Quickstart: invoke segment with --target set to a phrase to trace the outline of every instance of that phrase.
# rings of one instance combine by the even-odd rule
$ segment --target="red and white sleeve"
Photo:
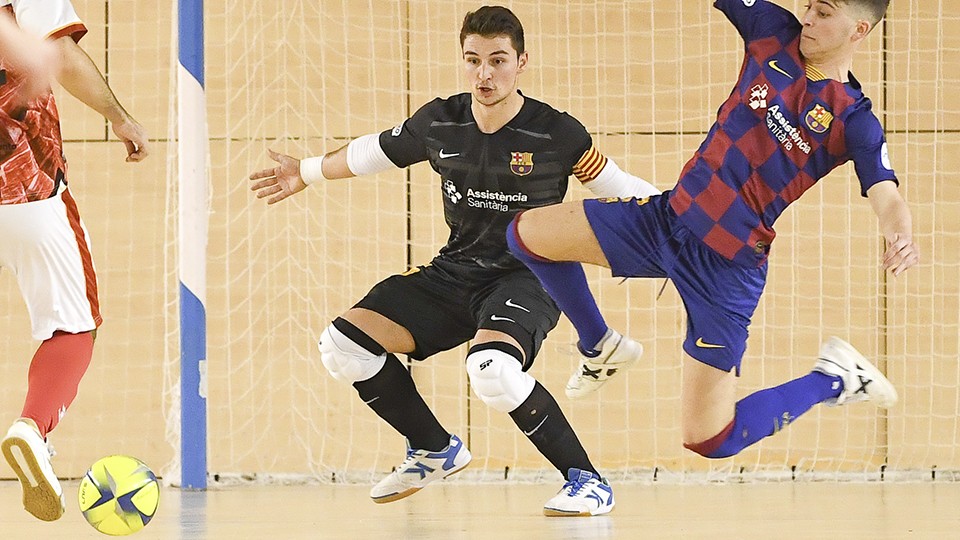
[[[71,36],[76,43],[87,33],[87,29],[77,14],[73,6],[69,0],[12,0],[8,3],[13,7],[14,16],[20,28],[31,34],[48,39],[55,39],[66,36]]]

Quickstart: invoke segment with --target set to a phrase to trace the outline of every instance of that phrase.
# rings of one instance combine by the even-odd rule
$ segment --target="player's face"
[[[527,52],[518,55],[508,36],[487,37],[471,34],[465,37],[463,45],[463,62],[465,78],[475,101],[486,106],[496,105],[516,92],[520,73],[524,70],[527,60]]]
[[[818,61],[831,60],[842,55],[851,54],[856,42],[863,38],[869,30],[869,22],[855,19],[853,10],[848,4],[842,4],[835,0],[810,0],[806,5],[800,21],[803,25],[800,41],[800,51],[806,59]]]

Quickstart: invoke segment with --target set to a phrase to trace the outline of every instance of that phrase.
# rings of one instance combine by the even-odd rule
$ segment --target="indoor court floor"
[[[194,492],[164,487],[156,518],[133,539],[352,539],[494,539],[498,540],[695,538],[714,539],[944,539],[960,537],[960,482],[888,483],[841,483],[825,482],[677,485],[640,483],[614,484],[617,506],[608,516],[588,518],[547,518],[541,514],[542,504],[553,494],[553,484],[474,484],[451,482],[430,487],[405,500],[379,506],[368,499],[368,485],[244,485]],[[18,483],[0,481],[0,538],[5,540],[106,538],[85,523],[76,505],[77,481],[65,483],[68,511],[58,522],[42,523],[22,510]]]

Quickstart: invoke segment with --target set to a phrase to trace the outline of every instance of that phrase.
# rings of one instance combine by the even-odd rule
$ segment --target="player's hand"
[[[898,276],[907,269],[915,265],[919,262],[919,249],[910,237],[905,237],[899,234],[894,234],[893,237],[886,240],[887,248],[883,256],[883,261],[882,265],[884,269],[892,271],[894,276]]]
[[[268,148],[268,154],[271,159],[277,162],[278,166],[256,172],[250,175],[249,179],[254,182],[251,186],[251,190],[255,192],[258,199],[267,198],[268,205],[277,203],[303,190],[307,187],[300,175],[300,160],[287,155],[278,153]]]
[[[140,162],[149,154],[148,145],[148,140],[144,128],[133,118],[128,116],[123,121],[112,124],[114,133],[119,137],[126,147],[127,153],[126,162]]]

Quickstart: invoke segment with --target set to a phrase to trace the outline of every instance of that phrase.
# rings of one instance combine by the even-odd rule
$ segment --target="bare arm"
[[[878,218],[881,231],[886,241],[886,250],[883,256],[882,267],[889,270],[896,276],[919,262],[919,251],[912,239],[912,218],[908,207],[899,192],[895,183],[890,181],[883,181],[871,186],[867,192],[867,196],[874,211]]]
[[[143,128],[121,105],[96,65],[79,45],[70,36],[59,38],[54,42],[59,52],[61,63],[57,78],[60,84],[72,95],[91,108],[105,117],[112,125],[114,133],[124,142],[128,154],[126,162],[139,162],[148,155],[146,134]]]
[[[266,203],[275,204],[305,189],[307,185],[302,174],[301,168],[307,160],[301,160],[268,149],[269,158],[276,162],[277,166],[258,171],[250,175],[249,179],[255,182],[249,187],[255,192],[258,199],[269,197]],[[347,156],[347,149],[349,145],[345,145],[327,154],[322,159],[321,165],[323,177],[327,179],[336,179],[349,178],[355,176],[348,167]],[[321,158],[307,158],[313,160]]]

